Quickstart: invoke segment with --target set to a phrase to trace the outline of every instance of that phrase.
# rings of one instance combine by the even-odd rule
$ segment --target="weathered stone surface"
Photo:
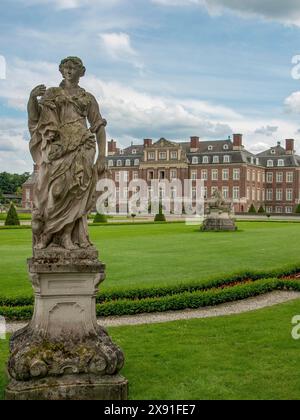
[[[62,377],[49,379],[33,380],[25,382],[19,382],[12,380],[6,391],[6,399],[9,400],[126,400],[128,397],[128,381],[120,375],[109,376],[81,375],[74,376],[67,375]]]

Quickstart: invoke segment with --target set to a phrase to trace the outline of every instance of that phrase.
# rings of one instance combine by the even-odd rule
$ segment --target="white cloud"
[[[216,15],[221,14],[227,11],[233,12],[239,15],[249,17],[258,16],[270,20],[274,20],[286,24],[294,24],[300,26],[300,4],[299,0],[284,0],[286,1],[278,0],[150,0],[154,3],[166,6],[185,6],[198,5],[205,8],[212,15]]]
[[[278,130],[278,126],[272,126],[266,125],[268,126],[263,126],[255,130],[255,133],[258,134],[260,134],[269,137],[273,136]]]
[[[300,91],[292,93],[288,98],[286,98],[284,103],[287,111],[291,113],[298,114],[300,114]]]
[[[119,61],[123,61],[128,62],[139,68],[143,68],[143,64],[139,60],[137,51],[132,47],[131,42],[130,36],[128,34],[120,32],[121,33],[116,33],[103,33],[99,34],[101,40],[101,44],[104,49],[109,56],[114,60]]]
[[[57,10],[73,9],[95,5],[103,7],[107,6],[111,7],[113,5],[117,3],[122,0],[109,0],[109,2],[106,0],[19,0],[22,4],[26,6],[45,5],[49,5],[54,6]]]

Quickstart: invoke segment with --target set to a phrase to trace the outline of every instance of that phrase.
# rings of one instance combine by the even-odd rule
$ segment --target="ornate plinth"
[[[202,231],[236,231],[237,229],[235,221],[235,219],[227,212],[216,210],[215,212],[213,211],[208,215],[204,221],[203,225],[201,228]]]
[[[96,296],[99,284],[105,279],[105,266],[98,261],[98,254],[95,249],[68,251],[59,248],[34,252],[34,258],[28,261],[30,275],[35,292],[35,309],[32,321],[26,328],[16,333],[11,339],[8,369],[11,380],[6,392],[6,398],[11,400],[76,399],[116,400],[127,399],[128,382],[119,373],[124,363],[123,353],[112,341],[105,330],[97,324],[96,313]]]

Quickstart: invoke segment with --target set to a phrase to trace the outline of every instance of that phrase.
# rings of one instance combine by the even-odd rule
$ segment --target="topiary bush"
[[[163,212],[163,207],[161,203],[160,202],[159,208],[159,212],[155,217],[154,221],[157,222],[166,222],[166,218]]]
[[[11,203],[9,210],[6,217],[5,226],[20,226],[20,223],[19,218],[14,205],[15,204]]]
[[[300,205],[299,203],[295,211],[296,214],[300,214]]]
[[[265,214],[265,210],[263,206],[261,206],[258,211],[259,214]]]
[[[256,209],[254,205],[253,203],[250,207],[249,211],[247,212],[249,213],[254,214],[258,213],[256,211]]]
[[[107,217],[106,215],[97,213],[93,221],[93,223],[107,223],[108,221]]]

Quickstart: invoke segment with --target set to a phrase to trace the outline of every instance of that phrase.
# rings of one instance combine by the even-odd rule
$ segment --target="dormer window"
[[[136,155],[137,154],[137,150],[135,149],[133,149],[132,152],[132,154]]]
[[[284,160],[283,159],[279,159],[278,162],[278,167],[283,167],[284,165]]]
[[[127,159],[125,163],[126,166],[131,166],[131,160],[129,159]]]
[[[211,151],[213,150],[213,146],[209,145],[211,146],[208,146],[208,150]]]
[[[260,164],[259,158],[256,158],[256,165],[259,166]]]
[[[213,163],[219,163],[219,156],[214,156],[213,159]]]
[[[274,164],[273,160],[268,160],[267,163],[267,167],[273,167],[274,165]]]
[[[229,148],[229,147],[226,143],[223,147],[224,150],[228,150]]]
[[[208,164],[209,163],[209,159],[208,156],[204,156],[203,159],[203,164]]]
[[[113,160],[109,160],[108,162],[108,166],[111,167],[115,166],[114,165],[114,161]]]
[[[226,163],[230,163],[230,156],[229,155],[225,155],[223,159],[223,162]]]
[[[120,153],[120,155],[124,155],[124,150],[121,150]]]
[[[117,160],[117,165],[118,167],[122,166],[122,160]]]
[[[275,149],[271,149],[271,154],[274,155],[276,154],[276,150]]]
[[[192,160],[192,164],[198,164],[199,162],[199,161],[198,157],[193,157]]]
[[[134,161],[134,165],[137,166],[139,166],[140,161],[138,160],[140,159],[135,159]]]

